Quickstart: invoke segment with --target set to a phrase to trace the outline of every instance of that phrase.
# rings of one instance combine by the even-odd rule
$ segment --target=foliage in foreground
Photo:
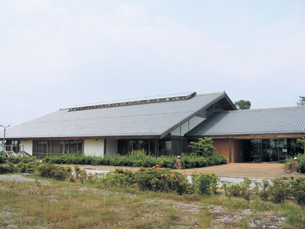
[[[144,190],[159,192],[173,192],[181,195],[186,194],[196,194],[208,196],[214,195],[218,189],[219,179],[215,174],[193,173],[191,184],[186,175],[180,173],[157,165],[151,168],[142,168],[134,173],[132,171],[119,169],[115,171],[102,175],[87,174],[85,170],[80,169],[76,164],[73,171],[70,167],[63,167],[55,165],[52,163],[39,163],[33,159],[23,158],[22,161],[15,165],[9,162],[0,166],[0,174],[20,172],[31,172],[43,177],[64,181],[68,179],[70,182],[91,183],[96,183],[109,187],[128,187],[135,184],[140,190]],[[283,177],[270,180],[264,180],[261,182],[254,181],[246,177],[243,183],[236,183],[223,182],[222,188],[225,192],[226,196],[241,197],[249,201],[253,196],[258,196],[264,201],[269,200],[278,203],[283,203],[288,199],[294,199],[300,206],[305,206],[305,178],[298,178],[296,179]],[[255,189],[250,186],[254,184]]]
[[[98,177],[94,180],[90,180],[88,173],[82,184],[77,178],[74,183],[45,180],[38,182],[32,182],[4,181],[0,180],[0,210],[7,213],[0,223],[1,228],[15,227],[20,228],[148,228],[168,228],[172,227],[179,228],[183,227],[190,228],[298,228],[304,228],[305,220],[305,209],[289,201],[281,204],[275,204],[269,201],[263,201],[253,193],[249,201],[244,198],[231,196],[228,198],[218,193],[212,197],[206,195],[202,196],[195,194],[178,195],[169,191],[164,192],[140,191],[134,180],[135,174],[130,171],[118,170],[102,178]],[[125,180],[129,178],[127,182],[120,187],[115,180]],[[82,171],[77,167],[73,169],[78,173]],[[155,171],[166,171],[160,168]],[[242,213],[249,212],[248,216]],[[102,183],[108,180],[110,183]]]
[[[255,199],[248,201],[242,198],[234,197],[229,198],[218,194],[213,197],[202,197],[198,195],[177,195],[173,193],[142,191],[137,190],[134,186],[121,188],[101,186],[99,182],[91,183],[83,183],[53,182],[49,180],[42,180],[40,186],[36,187],[34,182],[0,181],[0,210],[6,213],[0,224],[0,228],[61,228],[65,229],[72,228],[252,228],[303,228],[305,221],[305,209],[293,203],[275,204]],[[248,216],[242,213],[249,212]]]

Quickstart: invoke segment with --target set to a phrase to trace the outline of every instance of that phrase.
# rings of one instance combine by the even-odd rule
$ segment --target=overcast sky
[[[225,91],[233,102],[242,99],[252,101],[252,108],[262,108],[295,106],[300,95],[305,95],[305,0],[289,0],[195,0],[191,1],[181,0],[93,0],[87,1],[73,0],[0,0],[0,48],[1,106],[0,123],[16,125],[55,111],[61,108],[87,103],[194,91],[202,93]]]

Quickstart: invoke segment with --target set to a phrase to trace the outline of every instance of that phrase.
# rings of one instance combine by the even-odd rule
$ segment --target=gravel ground
[[[19,175],[15,174],[8,174],[0,175],[0,181],[4,181],[19,182],[35,182],[35,178],[24,177],[27,175],[34,175],[32,174],[26,174],[26,173],[22,175],[18,174]],[[48,183],[48,181],[43,181],[39,180],[40,183]]]
[[[10,175],[4,174],[6,175],[0,175],[0,180],[3,181],[8,181],[23,182],[33,182],[36,180],[33,178],[29,178],[22,176],[24,175],[9,174]]]

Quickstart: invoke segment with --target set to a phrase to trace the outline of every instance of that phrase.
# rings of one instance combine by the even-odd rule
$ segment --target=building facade
[[[7,145],[16,151],[23,150],[32,155],[40,158],[75,152],[97,156],[121,154],[127,154],[133,150],[143,149],[148,153],[155,156],[166,155],[179,155],[189,151],[188,147],[189,143],[203,137],[212,137],[217,152],[226,156],[229,162],[239,162],[256,160],[268,162],[281,161],[286,157],[301,152],[301,147],[296,143],[296,139],[305,136],[305,106],[282,108],[251,110],[237,110],[232,102],[225,92],[198,94],[194,92],[185,93],[116,101],[96,103],[66,108],[8,129],[7,134]]]

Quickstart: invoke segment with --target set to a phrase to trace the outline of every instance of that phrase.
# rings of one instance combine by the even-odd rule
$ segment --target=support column
[[[104,139],[104,157],[106,153],[106,139]]]
[[[157,159],[158,151],[159,151],[158,146],[158,139],[155,139],[155,146],[154,144],[155,152],[155,156]]]
[[[232,139],[229,139],[229,162],[232,163]]]

